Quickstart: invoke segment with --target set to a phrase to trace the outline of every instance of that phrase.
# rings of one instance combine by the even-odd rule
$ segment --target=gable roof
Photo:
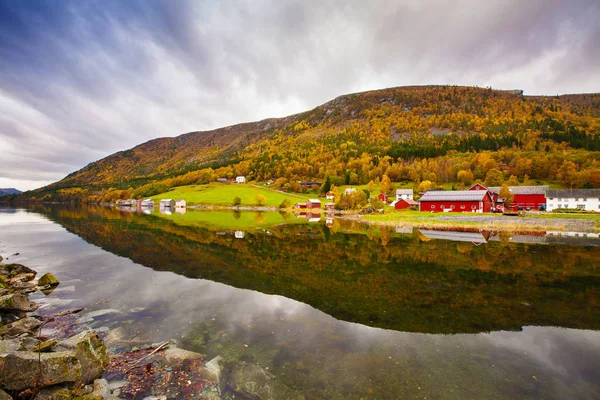
[[[406,194],[413,195],[413,189],[397,189],[396,191],[396,195],[401,195]]]
[[[463,190],[461,191],[427,191],[420,199],[420,201],[481,201],[485,196],[489,196],[488,191],[484,190]]]
[[[561,198],[600,198],[600,189],[572,189],[568,190],[547,190],[546,196],[552,198],[556,197]]]
[[[545,194],[548,190],[548,186],[508,186],[509,190],[514,194]],[[497,194],[500,192],[501,187],[489,187],[488,189],[492,191]]]
[[[396,201],[395,200],[394,204],[398,202],[404,202],[410,205],[418,205],[418,202],[412,199],[400,199]]]
[[[314,203],[321,203],[321,201],[317,199],[308,199],[309,202]]]

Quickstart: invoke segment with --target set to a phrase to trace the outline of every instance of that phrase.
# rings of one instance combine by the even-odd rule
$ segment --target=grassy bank
[[[240,197],[242,206],[254,206],[258,204],[256,198],[259,194],[265,196],[266,200],[265,206],[274,207],[278,207],[284,200],[288,200],[292,204],[299,202],[304,202],[309,198],[314,197],[314,195],[302,194],[290,194],[246,184],[220,184],[215,183],[204,185],[194,185],[177,187],[170,191],[157,195],[151,197],[157,202],[161,199],[169,198],[174,199],[184,199],[190,205],[214,205],[227,206],[232,205],[234,197]]]

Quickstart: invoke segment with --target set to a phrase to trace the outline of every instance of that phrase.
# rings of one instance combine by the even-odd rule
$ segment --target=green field
[[[170,191],[157,195],[151,197],[157,202],[161,199],[170,198],[175,200],[180,199],[185,199],[188,205],[211,205],[228,206],[232,205],[233,199],[237,196],[241,198],[241,206],[257,206],[256,195],[261,194],[267,198],[266,206],[277,207],[286,199],[290,201],[292,205],[298,202],[304,202],[308,199],[316,195],[290,194],[267,189],[246,184],[209,184],[207,185],[194,185],[177,187]]]
[[[247,230],[255,228],[265,228],[271,226],[282,224],[301,223],[306,223],[306,218],[298,218],[292,213],[281,213],[272,211],[262,212],[257,212],[245,211],[239,212],[233,211],[213,211],[187,210],[185,214],[180,214],[174,213],[170,215],[154,213],[158,216],[170,220],[179,225],[186,226],[200,226],[215,230]]]

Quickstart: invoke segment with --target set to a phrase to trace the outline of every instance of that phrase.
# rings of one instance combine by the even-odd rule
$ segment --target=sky
[[[157,137],[171,136],[272,117],[280,117],[311,109],[342,94],[406,85],[449,84],[524,90],[526,94],[562,94],[600,91],[600,1],[596,0],[457,0],[357,1],[325,0],[246,1],[156,0],[0,0],[0,186],[28,190],[54,182],[94,161]]]

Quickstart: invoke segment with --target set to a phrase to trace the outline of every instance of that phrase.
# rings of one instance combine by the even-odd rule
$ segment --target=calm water
[[[206,354],[208,359],[221,354],[226,360],[258,363],[308,399],[599,399],[600,391],[600,239],[536,234],[497,234],[493,232],[442,232],[401,228],[381,229],[337,220],[309,223],[313,216],[271,213],[189,212],[184,215],[137,214],[102,208],[72,209],[59,207],[28,210],[0,210],[0,255],[43,272],[52,271],[62,282],[49,296],[36,295],[49,308],[87,307],[86,313],[105,310],[88,319],[83,312],[81,321],[101,330],[123,327],[131,346],[176,338],[182,347]]]

